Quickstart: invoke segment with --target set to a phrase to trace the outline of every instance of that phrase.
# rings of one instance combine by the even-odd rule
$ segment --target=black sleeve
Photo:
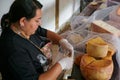
[[[47,29],[45,29],[39,26],[36,32],[36,34],[41,35],[39,36],[47,37]]]
[[[26,53],[26,52],[19,49],[18,50],[13,52],[13,53],[9,59],[9,63],[11,70],[10,68],[11,71],[9,72],[13,72],[12,73],[15,78],[15,80],[38,80],[39,72],[38,74],[34,66],[28,53]]]

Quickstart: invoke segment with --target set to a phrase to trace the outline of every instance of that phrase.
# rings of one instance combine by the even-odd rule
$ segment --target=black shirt
[[[1,35],[0,40],[0,50],[1,48],[0,53],[1,63],[0,67],[1,65],[1,71],[3,79],[4,80],[38,80],[38,76],[42,73],[44,72],[43,68],[47,63],[47,59],[41,51],[32,44],[31,43],[30,41],[24,38],[23,38],[15,33],[9,28],[5,30],[4,30]],[[30,37],[30,40],[36,44],[36,45],[40,47],[44,46],[44,45],[46,42],[47,41],[45,37],[46,37],[47,33],[47,30],[40,27],[39,27],[35,34]]]

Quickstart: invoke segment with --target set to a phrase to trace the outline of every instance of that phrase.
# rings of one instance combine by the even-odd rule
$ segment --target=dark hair
[[[1,19],[1,24],[2,32],[5,28],[6,27],[10,26],[9,25],[9,18],[8,20],[9,14],[8,13],[6,14],[4,14]]]
[[[42,5],[39,1],[35,0],[15,0],[11,6],[9,12],[8,13],[3,15],[1,21],[1,26],[3,30],[6,26],[7,28],[9,23],[9,25],[12,23],[19,21],[22,17],[26,17],[27,20],[28,18],[28,20],[34,17],[36,13],[37,8],[38,9],[41,9],[42,7]]]

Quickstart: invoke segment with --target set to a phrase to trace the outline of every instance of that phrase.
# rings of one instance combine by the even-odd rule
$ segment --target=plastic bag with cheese
[[[119,4],[116,8],[115,7],[113,11],[112,9],[112,13],[111,11],[109,15],[109,20],[106,21],[107,23],[117,28],[118,29],[120,29],[120,13],[118,13],[118,8],[120,11],[120,6]]]
[[[106,18],[109,14],[116,6],[109,6],[111,7],[104,8],[96,11],[91,15],[89,19],[90,19],[91,22],[95,20],[102,20]]]
[[[81,52],[85,53],[86,49],[85,51],[86,46],[86,42],[91,39],[98,37],[100,37],[106,42],[110,44],[115,48],[116,52],[113,56],[114,68],[114,70],[111,80],[120,80],[120,57],[119,59],[120,55],[120,38],[114,36],[110,34],[104,33],[97,33],[89,31],[88,32],[88,36],[87,34],[83,41],[78,44],[74,47],[75,50]],[[84,31],[80,31],[83,32],[84,34]]]
[[[81,20],[83,20],[83,17],[81,18],[81,17],[74,17],[75,19],[74,20],[76,19],[77,21],[79,20],[80,21],[79,23],[75,23],[75,21],[74,21],[72,19],[71,24],[74,24],[73,29],[74,31],[77,31],[83,29],[89,28],[91,24],[91,22],[95,21],[95,20],[108,20],[108,16],[109,16],[109,14],[112,10],[116,8],[116,6],[111,6],[103,9],[97,10],[90,16],[87,19],[85,19],[85,22],[80,25],[79,24],[81,22]],[[77,20],[77,18],[79,19]],[[77,24],[77,27],[76,27]],[[82,19],[80,20],[80,19]]]
[[[88,18],[89,17],[85,16],[77,15],[79,16],[75,16],[71,19],[70,26],[71,24],[71,29],[74,30],[86,22]]]
[[[86,30],[82,30],[84,31],[84,33],[80,31],[76,31],[72,30],[73,31],[68,31],[61,34],[62,37],[66,38],[69,42],[70,43],[71,43],[74,48],[78,43],[83,41],[84,40],[84,36],[85,38],[88,34]]]

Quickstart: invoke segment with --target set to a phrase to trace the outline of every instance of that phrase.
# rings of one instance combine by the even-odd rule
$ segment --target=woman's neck
[[[24,31],[20,29],[20,26],[16,24],[12,24],[11,27],[12,30],[17,34],[24,38],[29,39],[31,37],[27,35],[26,35]]]

